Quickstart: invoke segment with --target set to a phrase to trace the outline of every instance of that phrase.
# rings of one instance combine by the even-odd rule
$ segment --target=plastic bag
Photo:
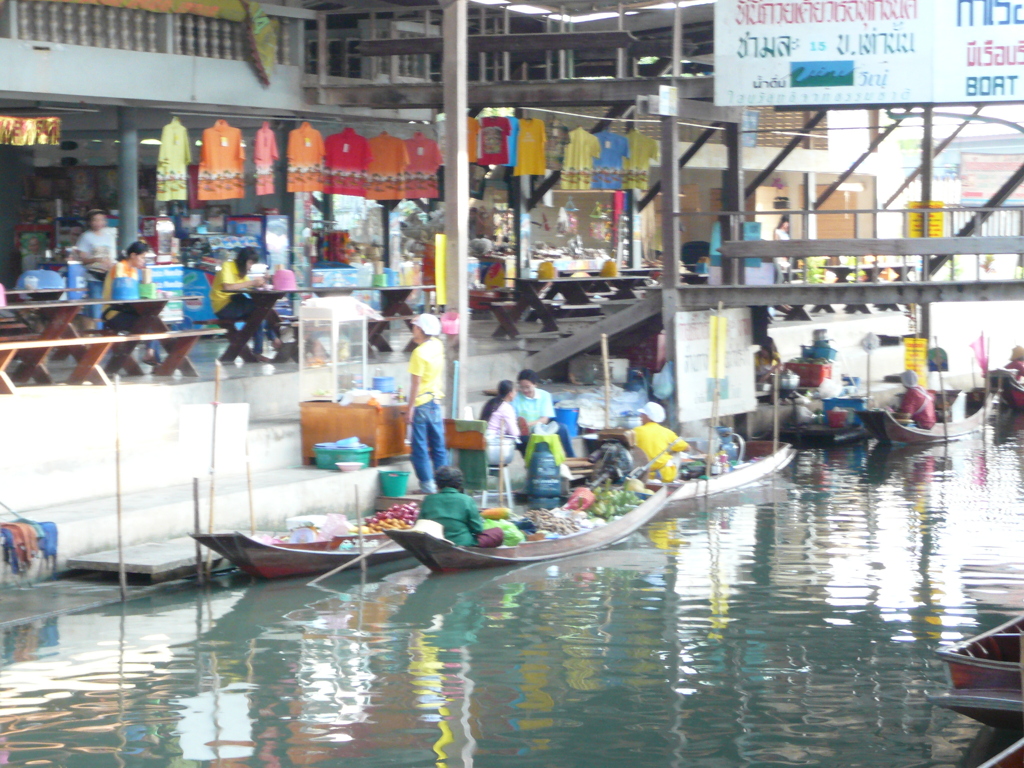
[[[668,361],[660,372],[655,373],[652,379],[652,391],[655,397],[660,400],[666,400],[670,398],[674,392],[675,387],[673,369],[675,363]]]
[[[497,527],[502,529],[504,535],[503,542],[503,546],[515,546],[524,542],[526,537],[517,525],[507,520],[496,520],[487,525],[485,529]]]
[[[320,535],[329,540],[335,537],[348,535],[353,532],[353,528],[348,521],[345,515],[335,513],[331,513],[326,516],[326,522],[320,527]]]

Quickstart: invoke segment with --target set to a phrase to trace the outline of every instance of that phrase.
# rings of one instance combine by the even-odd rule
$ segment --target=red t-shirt
[[[511,125],[509,119],[502,117],[488,117],[480,120],[480,150],[478,163],[482,165],[507,165],[509,161],[508,141],[511,133]]]
[[[366,170],[372,158],[368,140],[349,127],[340,133],[329,136],[325,142],[327,181],[325,188],[325,193],[358,196],[366,196]]]
[[[934,397],[922,387],[916,385],[904,394],[901,407],[902,412],[907,413],[919,428],[927,430],[933,428],[937,422]]]
[[[409,164],[405,170],[406,178],[406,197],[411,198],[439,198],[439,192],[437,182],[437,171],[443,161],[438,144],[418,131],[412,138],[406,139],[405,143],[409,158]]]

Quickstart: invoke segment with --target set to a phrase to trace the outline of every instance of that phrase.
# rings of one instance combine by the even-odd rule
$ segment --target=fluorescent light
[[[715,2],[715,0],[680,0],[677,7],[684,8],[702,5],[706,5]],[[666,2],[655,5],[647,6],[645,10],[673,9],[678,4],[673,2]]]
[[[618,12],[596,12],[594,13],[573,17],[567,16],[558,17],[556,14],[555,18],[575,23],[581,23],[593,21],[609,19],[618,17]]]
[[[160,146],[162,143],[160,139],[152,138],[148,138],[140,141],[140,144],[147,145]]]
[[[515,4],[506,6],[510,10],[525,14],[550,14],[550,9],[541,8],[536,6],[525,4]]]
[[[472,0],[478,4],[489,5],[507,5],[510,0]]]

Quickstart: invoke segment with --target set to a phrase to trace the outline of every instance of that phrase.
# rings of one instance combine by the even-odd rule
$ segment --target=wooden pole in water
[[[611,394],[610,385],[610,369],[608,343],[608,338],[607,334],[602,334],[601,339],[601,349],[604,379],[604,398],[605,420],[605,428],[607,429],[611,427],[610,420]]]
[[[713,455],[712,445],[714,441],[715,429],[717,425],[720,394],[720,382],[717,375],[718,371],[717,357],[725,353],[725,349],[718,349],[718,323],[720,323],[724,304],[720,301],[716,315],[717,319],[714,330],[709,334],[711,349],[716,350],[716,354],[711,356],[712,369],[710,372],[713,378],[713,396],[711,417],[709,422],[706,463],[706,479],[705,498],[709,497],[713,463],[718,457]]]
[[[867,398],[866,407],[871,409],[872,391],[872,367],[871,363],[873,350],[869,349],[867,351],[867,371],[866,375],[867,381]]]
[[[361,569],[365,575],[366,567],[365,550],[363,526],[363,517],[360,502],[358,485],[354,490],[356,511],[358,528],[358,544]]]
[[[936,356],[936,361],[939,375],[940,391],[942,396],[943,426],[944,442],[948,445],[948,433],[949,419],[951,416],[951,408],[947,400],[946,390],[944,385],[943,366],[941,359]],[[935,346],[937,350],[939,346],[937,337],[935,337]]]
[[[208,531],[211,535],[214,531],[215,519],[216,452],[217,424],[217,417],[220,393],[222,365],[218,359],[215,363],[215,385],[212,406],[211,447],[209,497]],[[206,570],[210,571],[212,564],[212,550],[207,549]]]
[[[780,436],[780,403],[779,401],[781,368],[774,373],[773,378],[773,456],[778,452]]]
[[[122,602],[127,599],[126,575],[123,550],[123,518],[122,495],[121,460],[120,411],[119,391],[120,375],[116,375],[114,383],[115,449],[116,504],[116,527],[118,562],[118,571],[120,594]]]
[[[250,535],[255,535],[256,529],[254,499],[251,466],[251,461],[249,449],[249,438],[247,432],[245,445],[246,453],[246,464],[247,486],[249,507],[250,529]]]
[[[984,442],[987,436],[988,412],[988,404],[990,392],[990,376],[989,372],[990,350],[990,338],[985,338],[985,345],[986,353],[985,358],[986,364],[983,373],[984,378],[983,411],[983,422],[982,433]]]
[[[200,499],[199,477],[193,477],[193,501],[194,523],[194,530],[197,535],[201,532]],[[195,540],[197,581],[200,586],[204,583],[204,574],[202,552],[201,546],[198,540]]]

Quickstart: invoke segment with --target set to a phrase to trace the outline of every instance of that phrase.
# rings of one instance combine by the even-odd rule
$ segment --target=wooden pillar
[[[513,176],[510,180],[509,196],[512,203],[515,233],[516,277],[525,275],[528,269],[531,249],[529,215],[528,202],[532,194],[531,176],[523,175],[517,177]]]
[[[730,213],[744,210],[745,189],[743,179],[742,151],[740,123],[727,123],[724,130],[727,158],[727,167],[723,174],[722,195],[723,210]],[[727,285],[743,284],[744,272],[742,262],[722,259],[722,284]],[[721,219],[722,241],[742,240],[742,221],[740,216],[732,215]]]
[[[930,207],[933,195],[933,149],[934,145],[933,130],[933,106],[925,106],[923,121],[923,136],[921,146],[921,192],[920,199],[923,207],[922,224],[922,238],[928,238],[930,234],[930,225],[929,216],[927,212]],[[932,340],[930,304],[920,304],[919,309],[919,336],[925,338],[930,345]],[[931,280],[932,264],[932,259],[929,255],[922,257],[923,267],[922,280]]]
[[[676,362],[676,317],[679,306],[681,239],[679,224],[680,202],[680,167],[673,159],[679,157],[678,123],[676,117],[663,117],[661,121],[661,155],[664,159],[661,168],[662,267],[662,318],[665,335],[667,359]],[[667,422],[673,429],[678,427],[678,411],[675,396],[665,404],[668,417]]]
[[[445,204],[446,264],[446,308],[460,313],[461,321],[449,355],[449,381],[453,379],[454,362],[459,361],[458,386],[449,389],[460,413],[466,404],[469,315],[467,270],[468,242],[469,180],[466,118],[468,109],[467,82],[468,43],[467,38],[467,0],[448,0],[442,3],[444,46],[442,68],[444,109],[447,121],[446,132]]]

